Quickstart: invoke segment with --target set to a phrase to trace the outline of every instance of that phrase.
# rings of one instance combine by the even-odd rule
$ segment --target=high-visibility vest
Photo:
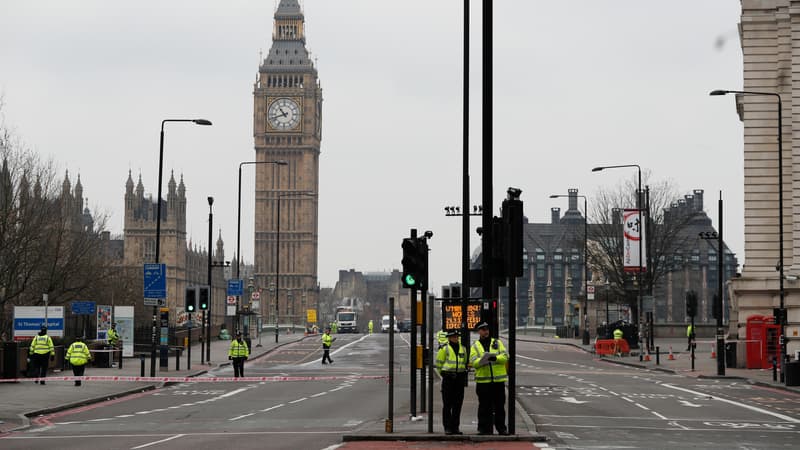
[[[447,333],[443,330],[441,330],[437,332],[437,340],[440,347],[448,343]]]
[[[247,357],[249,356],[249,350],[247,345],[245,341],[241,341],[234,339],[230,344],[228,356],[236,358]]]
[[[30,354],[40,354],[40,355],[49,353],[51,355],[55,355],[53,342],[51,338],[47,335],[38,335],[33,338],[29,351]]]
[[[107,332],[107,339],[110,345],[116,345],[116,344],[119,340],[119,334],[113,329],[109,329]]]
[[[491,361],[487,364],[483,366],[477,366],[478,362],[486,351],[481,344],[479,339],[472,346],[470,356],[470,363],[475,369],[475,382],[479,383],[504,382],[508,379],[506,367],[509,358],[505,347],[501,341],[491,337],[489,353],[496,353],[496,361]]]
[[[85,343],[78,341],[71,343],[66,355],[67,359],[71,365],[76,366],[81,366],[86,364],[91,358],[91,354],[88,347]]]
[[[613,331],[613,335],[614,339],[622,339],[623,335],[623,333],[620,329],[616,329]]]
[[[467,355],[465,347],[459,342],[457,352],[448,344],[446,344],[439,349],[437,353],[436,368],[441,372],[466,372]]]
[[[687,338],[692,336],[693,328],[691,324],[687,326]]]
[[[326,333],[322,335],[322,340],[323,348],[330,348],[332,343],[333,338],[327,333]]]

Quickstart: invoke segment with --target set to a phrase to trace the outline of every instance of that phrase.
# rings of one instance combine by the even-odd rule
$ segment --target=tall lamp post
[[[584,291],[583,314],[583,322],[582,345],[589,345],[590,341],[588,317],[588,278],[589,272],[587,243],[588,241],[588,218],[587,197],[584,195],[576,195],[576,197],[583,198],[584,202],[584,246],[583,250],[584,266]],[[549,196],[552,198],[561,198],[565,197],[569,198],[569,195],[558,194],[554,194]]]
[[[316,195],[312,192],[306,191],[299,191],[297,192],[289,192],[279,193],[277,197],[277,214],[276,237],[275,274],[275,338],[275,342],[278,343],[279,338],[279,274],[280,231],[281,216],[280,211],[281,199],[286,197],[297,196],[308,196],[313,197]]]
[[[239,280],[241,263],[240,246],[241,218],[241,198],[242,176],[242,165],[269,164],[274,164],[280,166],[285,166],[289,164],[285,161],[281,160],[275,160],[273,161],[250,161],[240,162],[238,172],[238,192],[237,215],[237,239],[236,256],[237,260],[236,265],[236,272],[235,277]],[[240,309],[240,297],[237,297],[236,311],[237,323],[237,330],[241,328],[240,324],[237,322],[241,319],[239,315]],[[245,335],[249,335],[249,330],[245,330]]]
[[[779,228],[778,237],[779,259],[777,266],[779,273],[779,315],[781,360],[780,369],[780,381],[784,383],[785,373],[785,365],[788,360],[788,356],[786,352],[785,324],[786,314],[784,302],[785,295],[784,286],[784,261],[783,222],[784,218],[783,209],[783,173],[782,124],[782,100],[780,94],[772,92],[750,91],[722,90],[714,90],[709,93],[710,96],[720,96],[730,94],[737,94],[757,96],[772,96],[776,98],[777,102],[777,117],[778,121],[777,125],[778,163],[778,218]]]
[[[635,164],[619,165],[594,167],[591,172],[598,172],[605,169],[624,168],[637,168],[638,178],[636,197],[636,203],[638,218],[638,263],[637,284],[638,288],[637,309],[637,325],[639,329],[638,337],[638,341],[641,349],[642,337],[642,305],[643,266],[642,265],[643,261],[642,244],[645,228],[642,219],[641,210],[641,196],[642,192],[641,181],[641,166]],[[640,349],[639,355],[641,361],[643,358],[643,353]]]
[[[200,125],[208,126],[212,125],[211,121],[204,119],[163,119],[161,125],[158,174],[157,213],[155,252],[155,263],[160,263],[160,246],[162,189],[163,169],[164,139],[164,126],[166,122],[191,122]],[[151,358],[150,376],[155,378],[155,371],[158,334],[158,325],[157,321],[158,311],[158,306],[152,306],[153,322]]]

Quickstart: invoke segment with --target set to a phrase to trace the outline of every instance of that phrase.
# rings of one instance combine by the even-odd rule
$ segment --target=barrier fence
[[[373,380],[384,379],[388,381],[388,375],[359,375],[357,376],[273,376],[251,377],[156,377],[130,376],[55,376],[43,378],[30,378],[0,379],[0,383],[10,383],[36,381],[66,381],[100,381],[123,382],[148,382],[171,383],[227,383],[250,382],[283,382],[306,381],[327,381],[350,380]]]

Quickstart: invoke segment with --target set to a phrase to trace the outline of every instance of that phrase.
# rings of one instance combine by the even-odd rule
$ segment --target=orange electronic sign
[[[442,307],[442,314],[445,330],[460,329],[462,325],[462,310],[460,302],[447,303],[443,302]],[[481,320],[481,302],[477,301],[469,301],[467,309],[467,325],[468,329],[474,329]]]

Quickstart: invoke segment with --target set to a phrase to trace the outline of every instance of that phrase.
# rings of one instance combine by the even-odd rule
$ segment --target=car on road
[[[410,332],[411,330],[411,319],[402,319],[398,324],[398,328],[400,332]]]

